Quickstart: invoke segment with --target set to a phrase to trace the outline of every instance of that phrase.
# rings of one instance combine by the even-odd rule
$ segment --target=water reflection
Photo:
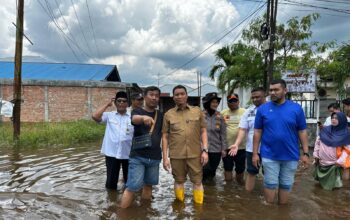
[[[263,219],[336,219],[346,219],[350,218],[349,200],[350,196],[350,182],[345,182],[343,188],[335,191],[324,191],[312,180],[311,169],[298,171],[296,180],[290,200],[290,204],[286,206],[268,205],[264,202],[261,189],[263,181],[258,177],[256,188],[252,193],[248,193],[234,182],[225,183],[222,174],[222,167],[218,171],[215,181],[205,184],[205,201],[203,206],[194,205],[192,199],[191,184],[186,182],[185,204],[174,200],[173,191],[173,178],[161,168],[160,184],[154,190],[154,199],[150,201],[142,201],[139,193],[131,208],[124,210],[117,207],[122,194],[122,184],[117,185],[121,187],[116,191],[109,191],[104,188],[105,176],[105,169],[104,158],[100,155],[98,144],[85,146],[79,146],[64,149],[56,148],[23,149],[17,148],[4,148],[0,150],[0,219],[112,219]]]

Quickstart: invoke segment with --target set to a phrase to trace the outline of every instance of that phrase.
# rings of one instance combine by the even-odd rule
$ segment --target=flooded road
[[[186,199],[184,204],[174,201],[173,190],[173,178],[161,168],[160,183],[154,190],[154,199],[150,202],[141,201],[139,194],[131,208],[122,210],[117,207],[118,201],[121,197],[122,189],[108,192],[104,187],[105,181],[105,166],[104,157],[100,155],[100,144],[87,145],[69,148],[56,148],[20,149],[6,148],[0,149],[0,219],[284,219],[350,219],[350,182],[345,182],[342,189],[331,191],[322,190],[314,181],[311,174],[311,169],[298,171],[289,206],[266,205],[263,200],[261,188],[262,184],[261,177],[257,183],[256,190],[250,194],[245,192],[243,188],[234,183],[224,183],[221,168],[215,181],[205,186],[205,197],[203,206],[197,206],[192,203],[192,191],[186,191]],[[188,190],[191,184],[186,183]],[[117,187],[122,188],[121,182]]]

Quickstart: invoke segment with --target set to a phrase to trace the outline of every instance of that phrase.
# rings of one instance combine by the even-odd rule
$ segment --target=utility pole
[[[269,26],[270,4],[270,0],[267,1],[267,6],[266,21],[265,26],[262,26],[261,29],[261,35],[265,41],[268,40],[269,34]],[[264,72],[263,85],[266,91],[268,90],[267,78],[268,74],[268,51],[265,51],[264,56],[264,67],[265,65]]]
[[[199,79],[199,71],[196,72],[197,76],[197,91],[198,97],[200,97],[200,93],[199,88],[200,84]]]
[[[269,48],[270,46],[269,53],[269,64],[267,81],[269,86],[270,83],[273,79],[274,57],[274,46],[276,27],[276,20],[277,12],[278,0],[271,0],[270,11],[270,33],[270,41]]]
[[[263,49],[265,52],[265,69],[263,81],[264,86],[267,91],[270,83],[273,79],[273,75],[274,55],[274,45],[276,29],[276,20],[277,12],[278,0],[268,0],[267,3],[266,24],[265,22],[261,27],[261,36],[264,41],[263,44]]]
[[[22,60],[23,38],[23,32],[24,4],[24,0],[18,0],[17,13],[17,17],[16,25],[17,27],[16,32],[16,36],[15,59],[14,82],[14,88],[13,92],[14,100],[13,123],[13,128],[14,130],[13,137],[16,143],[19,139],[20,135],[20,124],[21,102],[21,86],[22,82],[21,78]]]
[[[199,90],[200,104],[200,108],[201,106],[202,102],[201,104],[202,101],[201,96],[202,98],[201,93],[202,95],[202,74],[203,73],[199,72]]]

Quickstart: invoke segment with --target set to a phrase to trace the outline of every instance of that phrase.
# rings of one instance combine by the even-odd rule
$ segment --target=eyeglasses
[[[227,101],[229,102],[227,103],[237,103],[239,101],[236,99],[232,99]]]
[[[127,103],[127,99],[117,99],[116,102],[119,103]]]

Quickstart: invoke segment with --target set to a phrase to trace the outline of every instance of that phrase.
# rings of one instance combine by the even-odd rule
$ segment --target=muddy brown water
[[[83,146],[76,146],[69,148],[50,148],[24,149],[4,148],[0,149],[0,219],[350,219],[350,182],[344,182],[344,187],[334,191],[326,191],[321,189],[312,178],[311,169],[298,171],[295,184],[290,199],[290,204],[286,206],[266,205],[263,200],[261,188],[262,184],[261,177],[257,182],[256,189],[253,193],[248,193],[234,182],[227,183],[223,180],[222,169],[218,170],[217,176],[215,181],[205,185],[205,201],[203,206],[197,206],[193,204],[190,188],[190,183],[186,183],[186,199],[184,204],[174,201],[173,190],[173,178],[160,167],[160,183],[154,190],[154,199],[150,202],[142,201],[139,194],[131,208],[124,210],[119,209],[117,205],[122,193],[122,182],[117,191],[108,191],[104,188],[105,176],[105,168],[104,157],[100,155],[100,144],[91,144]]]

